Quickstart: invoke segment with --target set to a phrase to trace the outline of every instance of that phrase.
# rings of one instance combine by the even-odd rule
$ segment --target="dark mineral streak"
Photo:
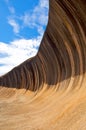
[[[72,77],[82,75],[83,75],[84,78],[84,74],[86,71],[86,1],[84,0],[50,0],[49,6],[49,18],[47,27],[40,45],[39,50],[36,56],[27,60],[6,74],[1,77],[0,78],[0,86],[2,86],[14,88],[24,88],[33,91],[35,91],[43,87],[44,84],[47,84],[49,88],[52,85],[56,85],[61,82]],[[81,81],[80,82],[78,77],[76,82],[75,80],[73,84],[78,84],[76,83],[81,82],[83,81],[83,77]],[[67,82],[65,87],[69,87]]]

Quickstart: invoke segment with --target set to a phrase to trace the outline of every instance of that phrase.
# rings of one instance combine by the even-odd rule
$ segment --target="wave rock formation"
[[[86,130],[86,0],[49,0],[49,18],[47,27],[40,45],[39,50],[36,56],[27,60],[6,74],[0,77],[0,130]]]

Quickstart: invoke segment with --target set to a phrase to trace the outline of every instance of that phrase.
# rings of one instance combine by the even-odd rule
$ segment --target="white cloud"
[[[15,8],[14,7],[10,5],[10,1],[8,0],[4,0],[6,3],[11,14],[15,14]]]
[[[13,68],[13,66],[7,65],[2,65],[4,66],[0,66],[0,76],[4,74]]]
[[[39,34],[39,37],[38,37],[34,39],[29,39],[27,40],[22,38],[18,40],[15,40],[11,42],[8,44],[1,42],[0,43],[0,75],[1,75],[9,71],[14,67],[18,65],[27,59],[35,55],[36,55],[41,39],[44,32],[44,26],[46,26],[48,19],[48,4],[49,0],[39,0],[39,4],[30,11],[32,12],[25,12],[25,14],[20,17],[21,16],[16,16],[15,11],[15,9],[14,8],[9,6],[9,11],[10,9],[11,16],[8,17],[8,21],[9,25],[13,27],[13,30],[15,34],[19,35],[20,30],[23,29],[26,25],[26,27],[33,28],[37,30]],[[19,22],[23,23],[23,28],[22,27],[22,23],[20,26]],[[10,1],[6,0],[4,0],[8,3]]]
[[[48,8],[49,4],[49,0],[40,0],[40,6],[43,7]]]
[[[41,37],[36,38],[38,39],[30,39],[28,40],[24,39],[16,40],[12,42],[9,44],[4,43],[0,42],[0,56],[1,54],[0,59],[0,75],[1,75],[7,72],[13,68],[14,67],[18,65],[27,59],[31,57],[36,55],[38,49],[37,49],[39,46],[41,39]]]
[[[11,6],[8,6],[9,10],[11,14],[15,14],[15,8]]]
[[[42,26],[38,26],[38,32],[40,35],[41,37],[43,35],[44,31],[43,27]]]
[[[44,25],[45,27],[48,21],[48,12],[49,4],[49,0],[39,0],[38,6],[37,4],[33,9],[29,10],[25,10],[27,11],[23,13],[25,14],[21,14],[21,16],[17,16],[15,12],[15,8],[12,6],[10,6],[8,5],[9,10],[11,14],[12,15],[8,17],[8,22],[13,28],[14,33],[17,34],[21,31],[20,30],[24,29],[24,27],[28,27],[31,28],[36,29],[40,36],[41,35],[42,37],[44,30]],[[41,30],[43,31],[38,31]]]
[[[24,26],[26,26],[32,28],[36,28],[38,32],[41,36],[41,34],[44,34],[42,33],[40,34],[40,31],[38,30],[44,30],[43,27],[44,26],[47,24],[48,20],[48,10],[49,6],[48,8],[49,4],[48,6],[49,2],[48,4],[49,0],[39,0],[39,4],[30,12],[32,13],[27,12],[29,13],[26,12],[21,18],[23,21]]]
[[[18,23],[13,19],[10,19],[9,17],[8,22],[13,28],[13,30],[15,34],[18,33],[19,33],[20,27]]]

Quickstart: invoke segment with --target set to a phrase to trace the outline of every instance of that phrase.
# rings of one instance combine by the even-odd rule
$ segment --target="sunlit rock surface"
[[[86,0],[50,0],[49,19],[47,27],[45,32],[38,52],[36,56],[26,61],[6,74],[1,77],[0,78],[0,130],[86,130]]]

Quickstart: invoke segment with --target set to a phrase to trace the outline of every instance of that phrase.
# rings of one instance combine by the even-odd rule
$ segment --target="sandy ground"
[[[5,88],[0,87],[0,130],[86,130],[86,91],[85,87],[73,90],[67,89],[61,90],[57,90],[57,87],[50,86],[52,87],[48,89],[47,90],[46,84],[43,89],[38,92],[32,93],[34,92],[29,91],[21,90]]]

